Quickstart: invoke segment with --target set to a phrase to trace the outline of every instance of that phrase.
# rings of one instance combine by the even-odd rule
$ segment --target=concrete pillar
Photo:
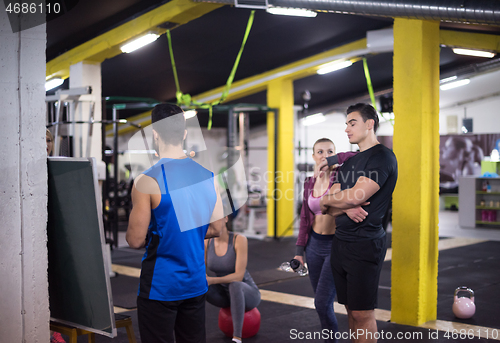
[[[279,110],[278,116],[277,137],[275,137],[275,121],[272,113],[268,115],[267,127],[268,131],[268,174],[270,174],[268,188],[268,208],[267,212],[268,224],[268,236],[274,236],[274,198],[277,199],[276,223],[278,236],[282,236],[286,230],[292,223],[295,215],[294,202],[294,112],[293,81],[279,79],[274,81],[270,82],[267,92],[267,105],[271,108],[275,108]],[[277,160],[276,189],[274,189],[274,179],[273,174],[275,161],[275,153],[277,153]],[[293,234],[293,227],[285,234],[289,236]],[[277,141],[277,151],[274,151],[274,144],[275,138]]]
[[[47,266],[47,178],[45,132],[45,63],[46,29],[45,24],[17,33],[12,32],[3,1],[0,5],[0,133],[3,143],[0,152],[1,179],[0,186],[0,216],[1,220],[0,237],[0,292],[2,299],[2,307],[0,313],[0,342],[49,342],[49,312]]]
[[[101,99],[102,95],[101,78],[101,64],[96,62],[88,62],[84,61],[70,66],[70,76],[69,81],[70,89],[91,86],[92,88],[92,97],[94,100],[94,120],[100,121],[102,116],[102,106]],[[86,152],[88,132],[88,124],[75,124],[75,157],[87,157]],[[97,162],[102,160],[101,147],[101,124],[93,124],[93,132],[91,140],[91,146],[90,157],[95,157]],[[89,102],[83,101],[80,102],[76,112],[76,120],[81,120],[85,121],[89,120],[89,113],[90,106]]]
[[[393,213],[392,256],[391,321],[401,324],[412,325],[419,325],[427,321],[436,319],[437,303],[438,240],[439,180],[439,22],[395,18],[394,27],[394,111],[395,115],[394,136],[394,151],[398,159],[399,177],[393,197]]]

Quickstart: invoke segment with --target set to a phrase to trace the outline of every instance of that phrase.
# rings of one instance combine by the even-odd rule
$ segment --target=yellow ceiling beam
[[[226,101],[230,101],[266,90],[270,81],[280,78],[287,78],[295,80],[315,74],[320,65],[326,63],[328,59],[332,60],[341,58],[352,59],[364,53],[369,53],[366,47],[366,38],[356,41],[307,58],[275,69],[262,74],[256,75],[233,83]],[[440,30],[440,44],[452,47],[460,47],[474,49],[495,51],[500,52],[500,36],[487,34],[471,33],[447,30]],[[201,102],[210,102],[219,99],[225,86],[222,86],[193,97],[193,100]]]
[[[296,80],[315,74],[319,66],[330,61],[343,58],[352,60],[353,62],[359,60],[359,56],[364,53],[369,53],[366,47],[366,38],[356,41],[295,62],[258,75],[253,76],[233,83],[228,97],[226,101],[235,100],[267,89],[269,82],[281,78]],[[500,51],[500,36],[486,34],[472,33],[444,30],[440,30],[440,44],[452,47],[458,47],[483,50]],[[209,102],[219,99],[224,87],[222,86],[192,97],[194,101]],[[128,118],[129,120],[145,126],[150,124],[150,111]],[[118,133],[122,134],[136,130],[131,126],[123,123]]]
[[[298,79],[315,74],[317,69],[323,64],[334,60],[343,58],[352,60],[354,62],[361,58],[357,57],[360,53],[367,53],[366,46],[366,39],[362,39],[333,49],[275,69],[268,72],[247,78],[233,83],[228,97],[226,101],[232,100],[259,92],[266,89],[270,81],[279,78]],[[132,121],[143,126],[148,126],[151,122],[150,114],[151,110],[137,115],[127,118],[128,121]],[[209,97],[213,100],[218,99],[224,87],[220,87],[192,98],[197,101],[201,99]],[[119,124],[119,134],[123,134],[137,130],[133,126],[126,124]],[[112,125],[106,125],[106,131],[108,135],[112,135]]]
[[[168,22],[182,25],[224,5],[221,4],[206,3],[202,2],[196,3],[189,0],[173,0],[130,21],[99,36],[92,39],[87,42],[76,47],[46,63],[46,80],[54,77],[69,78],[69,66],[83,61],[100,62],[122,53],[119,47],[129,40],[147,32],[154,31],[160,34],[165,32],[165,29],[158,28],[158,25]]]
[[[271,81],[279,79],[288,79],[295,80],[303,78],[307,76],[314,75],[321,65],[339,59],[352,59],[358,56],[369,53],[366,44],[366,38],[364,38],[321,53],[258,75],[252,76],[233,83],[226,101],[230,101],[256,93],[265,90]],[[194,96],[192,100],[196,101],[206,103],[219,99],[225,86],[221,86],[207,92]]]
[[[500,36],[496,35],[488,34],[477,33],[463,32],[447,30],[440,30],[440,44],[448,47],[455,48],[453,47],[481,50],[496,52],[500,52]]]

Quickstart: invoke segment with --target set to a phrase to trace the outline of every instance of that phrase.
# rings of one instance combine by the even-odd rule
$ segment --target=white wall
[[[464,117],[473,118],[473,134],[496,133],[500,132],[500,96],[494,96],[467,104],[444,108],[440,110],[440,134],[445,135],[453,132],[448,132],[446,122],[448,116],[457,116],[457,133],[461,133],[462,120]],[[500,91],[500,86],[498,90]]]
[[[473,133],[479,134],[484,133],[500,133],[500,69],[486,74],[471,77],[468,85],[444,91],[440,90],[440,134],[442,135],[454,132],[448,132],[446,123],[448,116],[457,116],[457,132],[461,134],[462,117],[473,118]]]
[[[473,118],[473,133],[477,134],[488,133],[500,133],[500,69],[489,73],[471,77],[469,85],[445,91],[440,90],[440,123],[439,131],[441,135],[462,133],[462,121],[463,117]],[[321,136],[332,139],[337,147],[337,152],[344,151],[357,150],[355,146],[350,145],[345,134],[345,113],[331,113],[326,115],[327,121],[308,127],[301,126],[299,121],[296,127],[296,138],[307,143],[307,147],[311,147],[315,140]],[[382,136],[392,136],[394,132],[393,123],[381,119],[377,135]],[[457,124],[454,131],[448,133],[447,122],[447,116],[457,116]],[[313,163],[309,152],[307,160],[303,155],[296,163],[305,163],[306,160]],[[394,116],[394,114],[384,113],[384,117]]]
[[[392,114],[388,113],[384,113],[384,118],[387,118],[387,120],[383,119],[380,119],[378,131],[377,129],[377,136],[393,136],[394,132],[394,122],[389,119]]]
[[[0,342],[49,342],[49,314],[47,268],[47,237],[46,233],[47,211],[47,177],[45,135],[45,62],[46,26],[42,25],[19,33],[13,33],[2,1],[0,7],[0,103],[2,107],[0,131],[3,138],[3,146],[0,150],[0,160],[2,180],[0,184],[0,217],[2,221],[0,232],[1,247],[0,252],[0,293],[2,297],[0,315]]]

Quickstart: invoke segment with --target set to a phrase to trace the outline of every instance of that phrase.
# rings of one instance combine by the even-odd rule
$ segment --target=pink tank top
[[[323,196],[329,191],[330,187],[325,191],[325,193],[319,197],[314,197],[313,194],[314,189],[313,191],[312,189],[308,200],[308,205],[311,211],[316,215],[322,215],[321,209],[320,206],[320,201]]]

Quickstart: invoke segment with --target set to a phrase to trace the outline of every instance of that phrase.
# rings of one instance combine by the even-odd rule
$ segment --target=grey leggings
[[[206,299],[212,305],[223,308],[230,307],[233,321],[233,336],[241,338],[243,325],[244,313],[258,306],[260,302],[261,298],[259,289],[243,282],[233,282],[228,284],[214,284],[209,286]]]

